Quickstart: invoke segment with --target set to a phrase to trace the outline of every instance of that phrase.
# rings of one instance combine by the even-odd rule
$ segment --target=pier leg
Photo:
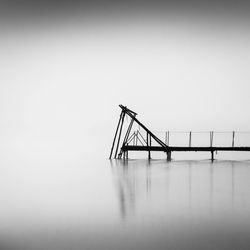
[[[168,151],[167,154],[167,161],[171,161],[171,151]]]
[[[122,116],[123,112],[121,112],[119,120],[115,134],[113,141],[111,150],[109,158],[110,160],[112,157],[113,149],[115,144],[116,138],[118,132],[119,126],[120,128],[120,123],[122,119]]]
[[[147,139],[146,137],[147,147],[150,147],[151,145],[151,135],[150,137],[149,133],[147,133]],[[148,158],[150,161],[151,157],[151,153],[149,148],[148,150]]]
[[[214,151],[211,151],[211,160],[213,163],[214,159]]]
[[[151,151],[149,149],[148,156],[149,161],[151,158]],[[151,148],[151,135],[149,135],[149,145]]]
[[[123,113],[122,111],[121,116],[122,116],[121,121],[120,129],[118,138],[117,145],[114,158],[116,159],[119,146],[121,136],[124,119],[125,115],[124,111]]]

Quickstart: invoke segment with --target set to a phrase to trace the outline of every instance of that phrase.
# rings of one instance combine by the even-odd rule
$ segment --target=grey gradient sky
[[[0,133],[2,144],[12,141],[43,140],[74,140],[78,142],[87,137],[90,142],[93,134],[110,144],[112,139],[119,112],[118,104],[123,104],[139,113],[139,118],[151,128],[157,130],[173,129],[178,130],[250,130],[250,118],[248,110],[250,103],[249,95],[250,85],[249,63],[250,59],[250,9],[247,1],[125,1],[95,1],[90,3],[77,1],[27,1],[1,1],[0,34]]]

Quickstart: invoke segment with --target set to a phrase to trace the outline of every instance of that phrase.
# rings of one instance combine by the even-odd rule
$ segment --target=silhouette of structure
[[[161,140],[136,118],[137,114],[133,111],[122,105],[119,105],[121,111],[118,123],[112,145],[110,154],[109,159],[113,158],[118,159],[124,158],[128,158],[128,151],[144,151],[148,152],[148,159],[151,159],[151,151],[161,151],[167,154],[167,160],[171,161],[171,153],[175,151],[203,152],[206,151],[211,153],[211,160],[214,161],[214,152],[221,151],[250,151],[250,147],[235,147],[234,143],[235,139],[235,133],[233,130],[232,137],[232,147],[221,147],[213,146],[213,139],[214,133],[210,131],[210,146],[201,147],[199,146],[191,146],[191,140],[192,132],[189,132],[189,146],[169,146],[169,132],[166,132],[166,144]],[[130,118],[130,122],[125,133],[122,133],[123,129],[124,121],[126,115]],[[131,134],[131,131],[134,123],[139,124],[139,129]],[[123,140],[121,140],[122,134],[124,134]],[[142,135],[145,134],[145,136]]]

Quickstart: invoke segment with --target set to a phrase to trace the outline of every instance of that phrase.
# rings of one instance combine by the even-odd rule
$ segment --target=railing
[[[161,138],[162,138],[166,145],[171,146],[184,146],[188,147],[197,146],[211,147],[216,146],[232,147],[239,146],[250,146],[250,131],[152,131]]]

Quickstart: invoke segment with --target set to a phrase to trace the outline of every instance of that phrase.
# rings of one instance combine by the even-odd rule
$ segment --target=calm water
[[[217,160],[213,164],[208,160],[186,161],[176,160],[168,164],[165,159],[161,160],[131,160],[125,161],[101,159],[76,159],[72,162],[68,161],[53,161],[56,157],[49,159],[36,157],[35,162],[22,160],[21,155],[17,161],[5,155],[2,161],[0,171],[0,198],[1,202],[0,215],[0,249],[87,249],[109,250],[114,249],[229,249],[250,249],[250,161],[229,161]]]

